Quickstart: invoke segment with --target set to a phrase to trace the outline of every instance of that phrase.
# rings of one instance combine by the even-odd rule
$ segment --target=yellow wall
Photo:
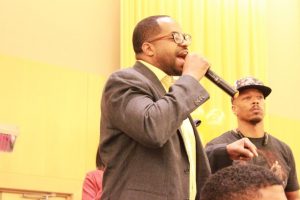
[[[99,99],[101,91],[99,86],[103,85],[103,79],[99,76],[76,70],[72,70],[15,58],[0,56],[0,63],[1,69],[0,80],[0,90],[2,94],[0,108],[1,111],[0,120],[2,124],[10,124],[17,125],[20,129],[20,134],[17,139],[13,153],[0,153],[0,187],[10,188],[40,190],[46,191],[74,193],[80,193],[82,181],[86,171],[91,165],[89,158],[90,153],[95,160],[95,146],[99,132],[98,128],[99,122]]]
[[[267,73],[269,84],[273,90],[267,100],[269,117],[268,120],[267,129],[274,135],[286,142],[292,149],[296,160],[298,176],[300,176],[300,133],[300,108],[299,104],[300,100],[299,90],[300,82],[299,76],[300,72],[300,0],[290,0],[282,2],[281,0],[273,0],[268,2],[267,13],[268,13],[267,36],[268,49],[267,56],[268,60],[267,69]]]
[[[13,153],[0,152],[0,187],[6,188],[47,191],[53,192],[72,193],[75,199],[81,199],[81,190],[83,178],[86,172],[95,168],[95,156],[99,138],[100,98],[102,89],[108,74],[119,68],[119,14],[120,6],[118,0],[109,1],[99,0],[86,1],[80,0],[47,1],[33,0],[24,1],[20,0],[0,0],[0,89],[1,93],[0,104],[0,124],[17,125],[20,130]]]
[[[35,60],[60,66],[82,69],[86,71],[94,72],[104,74],[109,74],[112,68],[119,68],[119,14],[120,6],[119,0],[106,1],[102,0],[91,0],[87,1],[81,0],[54,0],[50,1],[30,0],[0,0],[0,54],[9,55]]]

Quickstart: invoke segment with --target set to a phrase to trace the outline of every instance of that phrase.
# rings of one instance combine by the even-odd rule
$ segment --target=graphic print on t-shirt
[[[276,152],[275,152],[270,149],[264,149],[266,148],[262,149],[257,149],[258,155],[258,157],[256,157],[249,161],[245,161],[237,160],[233,161],[233,165],[240,164],[253,164],[265,167],[269,169],[281,180],[284,187],[286,186],[287,182],[287,178],[288,178],[287,174],[288,170],[285,168],[289,166],[284,165],[285,162],[283,162],[281,157],[276,154]]]

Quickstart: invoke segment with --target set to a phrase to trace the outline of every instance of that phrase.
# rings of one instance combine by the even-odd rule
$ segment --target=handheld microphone
[[[238,91],[233,88],[224,80],[213,72],[212,70],[208,69],[205,75],[206,77],[220,88],[233,98],[238,96]]]

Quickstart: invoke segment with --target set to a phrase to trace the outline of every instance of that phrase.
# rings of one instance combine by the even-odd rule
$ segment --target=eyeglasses
[[[192,37],[188,34],[176,32],[173,32],[170,34],[159,37],[153,39],[148,41],[150,43],[158,40],[167,39],[173,39],[175,43],[181,45],[185,44],[186,45],[190,45],[191,43]]]

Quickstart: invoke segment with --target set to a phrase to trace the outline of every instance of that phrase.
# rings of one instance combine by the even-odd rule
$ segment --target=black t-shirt
[[[222,168],[232,165],[243,163],[255,164],[261,166],[263,166],[269,169],[282,180],[286,192],[297,191],[299,188],[295,166],[294,158],[290,147],[283,142],[272,136],[268,134],[267,141],[265,137],[259,138],[249,138],[252,143],[257,147],[258,152],[258,156],[249,161],[244,161],[238,160],[232,161],[229,157],[226,150],[226,145],[238,140],[242,138],[235,131],[229,131],[207,143],[205,148],[211,167],[213,173]]]

